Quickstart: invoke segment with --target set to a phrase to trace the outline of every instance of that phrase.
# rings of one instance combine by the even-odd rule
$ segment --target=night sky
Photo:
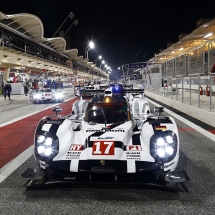
[[[55,32],[69,14],[69,12],[73,12],[75,16],[73,20],[68,19],[61,29],[65,31],[68,29],[74,19],[77,19],[80,23],[76,26],[72,26],[67,34],[71,37],[71,48],[77,48],[79,52],[77,56],[84,55],[89,40],[95,41],[95,49],[88,51],[90,61],[94,61],[100,53],[107,63],[112,69],[112,74],[119,77],[121,75],[117,68],[123,64],[148,61],[155,53],[159,53],[159,49],[163,49],[167,48],[167,43],[173,43],[178,41],[178,35],[182,33],[190,33],[195,30],[197,21],[201,19],[211,19],[215,17],[215,9],[212,0],[197,1],[183,0],[178,1],[160,0],[143,1],[137,0],[126,1],[118,0],[84,0],[25,0],[21,1],[15,0],[5,0],[1,2],[0,11],[6,14],[29,13],[36,15],[42,20],[45,32],[44,36],[48,38],[52,37]]]

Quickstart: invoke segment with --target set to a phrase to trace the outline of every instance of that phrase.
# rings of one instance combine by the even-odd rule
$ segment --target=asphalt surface
[[[57,103],[46,103],[32,104],[32,103],[29,98],[29,96],[21,95],[11,95],[11,100],[4,100],[3,96],[0,97],[0,126],[2,123],[6,123],[9,121],[18,119],[21,117],[26,116],[26,114],[31,114],[45,109],[52,106],[56,106]],[[73,88],[64,88],[66,89],[62,89],[62,91],[64,95],[64,100],[66,100],[74,96]]]
[[[214,163],[215,155],[215,142],[204,136],[177,119],[175,119],[179,129],[180,143],[180,156],[178,170],[185,170],[191,179],[186,184],[190,192],[186,193],[180,193],[172,192],[134,185],[79,185],[54,185],[34,190],[27,190],[21,186],[28,180],[20,176],[28,167],[37,168],[33,156],[29,159],[0,184],[0,214],[47,214],[137,214],[215,214],[215,167]],[[168,115],[165,111],[162,115]],[[153,110],[153,106],[150,108]]]

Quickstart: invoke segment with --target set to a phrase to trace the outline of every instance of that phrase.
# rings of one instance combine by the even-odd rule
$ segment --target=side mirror
[[[71,124],[73,131],[80,131],[82,127],[81,125],[81,121],[77,121],[73,120],[75,121],[71,121]]]
[[[58,106],[55,107],[54,108],[53,106],[52,111],[56,113],[56,116],[58,116],[58,113],[61,112],[62,112],[62,107]]]
[[[162,111],[163,112],[164,112],[164,108],[162,107],[154,107],[154,112],[159,114],[157,115],[160,116]]]

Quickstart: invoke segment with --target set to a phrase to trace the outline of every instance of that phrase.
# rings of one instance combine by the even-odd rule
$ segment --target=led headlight
[[[40,99],[41,97],[41,95],[39,94],[34,94],[34,98],[36,99]]]
[[[57,154],[58,152],[58,138],[55,138],[55,140],[51,137],[47,136],[47,134],[43,135],[38,135],[36,138],[36,154],[37,152],[40,156],[47,157],[53,156]]]
[[[167,143],[172,144],[174,141],[172,136],[166,136],[166,139]]]
[[[63,97],[63,94],[61,93],[56,93],[55,96],[58,100],[59,99]]]
[[[167,162],[173,159],[177,152],[177,138],[176,134],[171,131],[162,131],[164,132],[155,133],[157,134],[153,135],[150,141],[150,152],[153,158],[154,157],[156,159],[160,159],[166,162]]]
[[[39,135],[37,139],[38,144],[39,143],[43,143],[45,139],[45,136],[41,135]]]
[[[165,146],[165,140],[162,138],[158,138],[156,142],[157,146],[161,146],[159,147]]]
[[[52,144],[52,138],[49,137],[45,139],[45,143],[43,143],[47,146],[51,146]]]

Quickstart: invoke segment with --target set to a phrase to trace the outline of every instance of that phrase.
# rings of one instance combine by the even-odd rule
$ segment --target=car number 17
[[[114,155],[114,142],[112,141],[98,141],[100,142],[94,141],[93,145],[92,154],[93,155]]]

